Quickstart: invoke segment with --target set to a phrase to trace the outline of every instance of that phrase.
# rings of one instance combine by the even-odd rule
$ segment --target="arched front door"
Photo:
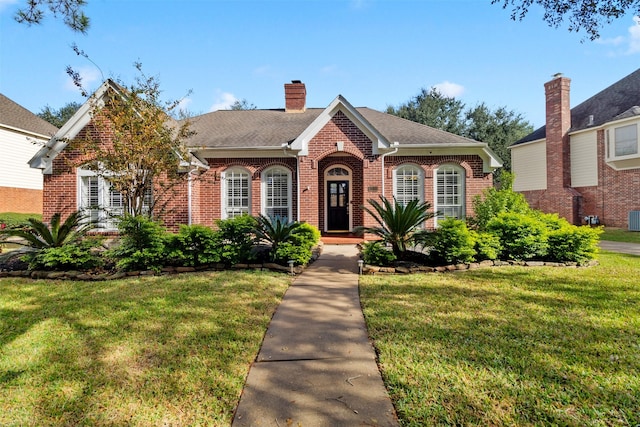
[[[326,231],[333,232],[346,231],[350,231],[350,191],[351,173],[346,167],[338,166],[328,170],[326,174],[326,214],[327,222],[326,227]]]

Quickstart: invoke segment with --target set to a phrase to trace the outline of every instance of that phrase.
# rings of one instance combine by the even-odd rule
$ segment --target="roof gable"
[[[48,138],[55,134],[58,128],[43,119],[0,93],[0,126],[10,128],[24,132],[33,134],[40,137]]]

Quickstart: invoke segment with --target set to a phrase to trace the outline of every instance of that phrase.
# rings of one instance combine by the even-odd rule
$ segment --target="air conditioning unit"
[[[628,218],[628,227],[629,231],[640,231],[640,211],[629,211]]]

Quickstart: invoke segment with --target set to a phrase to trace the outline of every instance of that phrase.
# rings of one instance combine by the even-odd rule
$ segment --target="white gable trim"
[[[103,97],[109,88],[120,92],[119,87],[110,80],[106,80],[96,91],[57,132],[28,162],[31,168],[42,169],[43,174],[52,174],[52,163],[56,156],[65,149],[69,141],[76,137],[81,130],[90,122],[92,109],[104,105]]]
[[[298,155],[308,155],[308,144],[333,117],[339,111],[346,115],[365,135],[371,139],[372,143],[372,154],[378,154],[380,149],[384,150],[390,147],[389,141],[360,114],[342,95],[338,95],[325,109],[291,144],[291,149],[298,151]]]

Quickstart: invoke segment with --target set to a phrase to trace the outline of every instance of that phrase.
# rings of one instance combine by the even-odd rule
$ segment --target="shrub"
[[[217,233],[209,227],[202,225],[181,226],[178,234],[172,236],[168,245],[171,249],[171,254],[169,258],[173,259],[186,266],[197,266],[221,262],[221,250],[222,244],[221,237],[221,233]]]
[[[530,212],[531,210],[525,197],[520,193],[513,191],[512,187],[514,178],[513,174],[503,171],[500,176],[501,188],[497,189],[493,187],[484,190],[482,194],[476,196],[473,200],[473,204],[475,216],[470,219],[470,223],[479,229],[484,230],[491,219],[504,212],[520,213],[525,214]]]
[[[291,241],[296,245],[303,246],[307,246],[311,248],[317,245],[321,238],[321,234],[319,230],[314,226],[310,224],[303,222],[294,230],[291,237]]]
[[[257,219],[257,225],[254,231],[256,236],[257,241],[269,244],[271,246],[270,255],[270,259],[275,262],[278,256],[278,252],[279,246],[285,243],[289,243],[293,241],[293,237],[302,224],[294,221],[289,221],[285,218],[279,217],[269,217],[261,215]]]
[[[441,260],[450,263],[464,263],[473,261],[476,253],[474,246],[475,243],[472,234],[466,225],[464,221],[453,218],[447,218],[438,222],[439,228],[435,233],[432,250],[429,255],[435,260]]]
[[[312,251],[312,247],[306,245],[304,246],[297,245],[291,242],[286,242],[279,244],[276,250],[272,255],[273,261],[276,263],[283,265],[287,265],[289,260],[293,260],[296,265],[305,265],[310,261],[313,254]]]
[[[28,226],[13,229],[7,228],[0,230],[0,237],[17,237],[22,239],[26,242],[26,246],[32,247],[37,250],[53,247],[59,247],[67,244],[79,242],[92,227],[91,223],[87,221],[88,218],[79,211],[73,212],[61,223],[61,213],[55,213],[52,217],[49,225],[36,218],[27,218]]]
[[[494,260],[499,257],[502,247],[500,243],[500,239],[496,236],[490,233],[486,232],[472,230],[471,233],[475,243],[474,248],[476,252],[476,256],[475,257],[476,261],[489,260]]]
[[[159,271],[166,261],[166,251],[167,233],[161,225],[145,216],[137,216],[127,215],[120,220],[118,226],[121,237],[119,246],[111,250],[108,255],[115,258],[117,268],[125,271],[140,270],[149,270]]]
[[[598,246],[599,236],[604,231],[600,228],[592,228],[588,226],[575,226],[568,223],[560,228],[553,230],[548,233],[548,242],[549,246],[548,253],[548,259],[555,261],[570,261],[579,263],[591,260],[595,258],[598,252]]]
[[[495,235],[500,239],[500,243],[502,247],[501,256],[503,258],[517,260],[525,260],[537,258],[543,258],[547,253],[548,246],[547,237],[547,229],[536,215],[530,214],[503,212],[490,220],[487,225],[487,231]]]
[[[382,266],[387,266],[392,264],[396,260],[396,256],[392,252],[385,247],[381,241],[372,241],[370,242],[364,242],[362,251],[364,263],[371,265]]]
[[[242,215],[237,217],[216,221],[220,246],[218,250],[220,262],[229,265],[252,260],[254,255],[253,249],[254,239],[254,232],[257,222],[254,217],[247,215]]]
[[[24,260],[27,261],[31,270],[85,270],[95,268],[103,265],[103,261],[101,257],[92,250],[101,244],[101,240],[97,238],[88,238],[80,242],[69,244],[63,246],[51,247],[25,255]]]

